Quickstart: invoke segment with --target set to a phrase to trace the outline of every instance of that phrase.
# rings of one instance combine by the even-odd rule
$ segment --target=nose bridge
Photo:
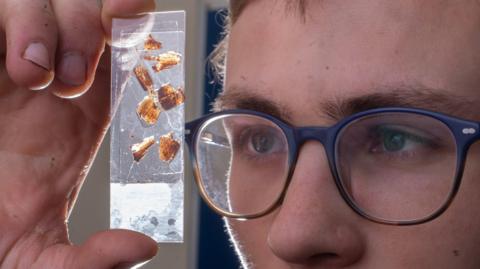
[[[310,140],[314,140],[319,142],[326,146],[329,134],[328,129],[327,127],[301,127],[296,129],[296,139],[298,144],[301,145],[305,143],[306,141]]]
[[[269,247],[276,256],[290,263],[305,265],[328,266],[335,268],[345,267],[353,264],[363,256],[364,244],[361,236],[350,223],[351,219],[355,217],[338,193],[336,185],[328,165],[328,154],[322,155],[320,145],[313,143],[305,144],[310,140],[319,141],[325,149],[330,142],[330,137],[335,132],[325,127],[301,127],[294,130],[298,146],[305,145],[302,149],[298,149],[298,155],[294,168],[291,173],[291,177],[280,208],[274,219],[269,231],[268,238]]]

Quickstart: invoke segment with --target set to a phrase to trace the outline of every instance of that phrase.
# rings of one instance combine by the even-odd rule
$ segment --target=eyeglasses
[[[281,204],[294,171],[300,148],[307,140],[315,140],[323,144],[332,174],[340,194],[348,205],[358,214],[374,222],[395,225],[408,225],[424,223],[437,217],[448,208],[459,188],[468,149],[473,142],[479,139],[479,123],[460,119],[438,113],[418,109],[404,108],[383,108],[370,110],[347,117],[331,127],[293,127],[270,115],[248,110],[230,110],[211,114],[186,124],[186,140],[189,145],[197,181],[202,197],[218,213],[229,218],[252,219],[266,215]]]

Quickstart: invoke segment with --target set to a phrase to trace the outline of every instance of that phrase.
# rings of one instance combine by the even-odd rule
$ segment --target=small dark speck
[[[458,256],[460,255],[459,251],[457,250],[453,250],[453,255],[457,257]]]
[[[45,23],[44,26],[47,27],[50,25],[47,23]]]
[[[47,9],[48,7],[48,5],[46,3],[44,6],[44,9]]]
[[[151,224],[155,225],[153,226],[158,226],[159,222],[157,218],[156,217],[152,217],[150,220]]]
[[[173,226],[171,225],[175,225],[176,220],[174,219],[169,219],[168,221],[168,225]]]
[[[331,68],[328,66],[326,66],[325,69],[328,70]]]
[[[246,81],[246,77],[242,75],[240,78],[245,81]]]

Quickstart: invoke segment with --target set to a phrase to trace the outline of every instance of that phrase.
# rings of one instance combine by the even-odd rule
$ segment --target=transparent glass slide
[[[158,242],[183,242],[184,176],[183,140],[185,123],[184,114],[184,81],[185,15],[183,11],[167,12],[150,13],[142,17],[133,19],[117,19],[113,20],[112,43],[112,107],[111,112],[114,117],[111,128],[110,185],[110,218],[111,228],[129,229],[141,232],[151,237]]]

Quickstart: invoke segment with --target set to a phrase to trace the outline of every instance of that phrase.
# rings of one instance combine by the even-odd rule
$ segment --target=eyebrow
[[[335,100],[328,100],[323,102],[320,107],[320,110],[331,118],[338,119],[360,112],[371,109],[387,107],[404,107],[424,109],[459,117],[472,118],[478,117],[478,110],[473,109],[476,103],[472,98],[468,99],[467,97],[455,95],[450,91],[439,89],[404,87],[388,87],[377,88],[367,94],[345,98],[344,99],[338,98]]]
[[[387,107],[406,107],[424,109],[464,118],[469,119],[479,118],[479,109],[473,109],[478,106],[475,101],[464,96],[453,95],[452,93],[445,90],[416,87],[392,87],[388,86],[369,90],[368,93],[355,96],[344,97],[338,96],[332,100],[318,100],[315,112],[322,117],[326,116],[331,119],[337,121],[354,114],[371,109]],[[292,111],[288,106],[267,98],[257,93],[259,91],[254,89],[237,87],[232,87],[218,96],[213,105],[213,111],[219,111],[230,109],[245,109],[252,110],[268,114],[281,119],[286,122],[291,122]]]
[[[214,112],[216,112],[231,109],[245,109],[252,110],[264,113],[270,115],[288,122],[292,119],[290,118],[291,112],[286,106],[255,93],[257,91],[249,89],[243,88],[230,88],[230,89],[221,93],[216,99],[213,103],[212,107]]]
[[[293,11],[293,13],[299,15],[300,18],[303,23],[305,23],[307,18],[306,16],[307,4],[307,0],[291,0],[287,1],[285,9],[287,13]]]

